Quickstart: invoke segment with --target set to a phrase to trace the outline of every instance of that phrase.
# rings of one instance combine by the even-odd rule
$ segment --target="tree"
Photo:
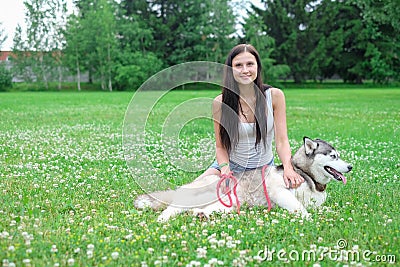
[[[224,63],[226,56],[233,46],[237,43],[238,39],[235,37],[236,33],[235,24],[236,24],[234,10],[230,2],[225,0],[210,0],[208,1],[203,1],[203,4],[208,6],[201,15],[200,22],[203,22],[196,27],[198,34],[196,37],[200,37],[201,41],[196,44],[194,48],[194,53],[198,60],[203,60],[212,61],[220,63]],[[194,23],[199,23],[197,22],[191,22]]]
[[[6,67],[5,63],[0,63],[0,91],[1,91],[12,86],[12,77],[11,73]],[[7,37],[3,28],[2,29],[2,24],[0,21],[0,52],[4,42],[6,41]]]
[[[115,9],[112,3],[111,3],[106,0],[99,0],[96,9],[92,9],[89,17],[88,21],[91,21],[93,27],[96,31],[94,37],[96,44],[96,52],[97,60],[99,64],[98,69],[100,76],[101,86],[104,91],[107,87],[109,91],[112,91],[112,70],[114,62],[114,57],[116,49],[116,36],[117,32],[116,30]]]
[[[278,63],[288,65],[290,68],[292,77],[297,84],[303,81],[307,78],[308,70],[306,63],[306,59],[312,49],[312,38],[310,38],[309,33],[310,12],[308,12],[307,7],[313,1],[299,0],[295,1],[291,0],[282,0],[278,1],[272,0],[264,0],[260,1],[264,4],[265,9],[257,8],[253,5],[252,9],[263,19],[265,25],[267,25],[267,34],[275,40],[275,48],[272,54],[272,57],[277,60]]]
[[[61,90],[61,86],[62,84],[64,71],[63,70],[65,65],[63,61],[64,57],[63,51],[65,47],[66,42],[65,38],[65,34],[67,19],[67,9],[66,0],[59,0],[54,2],[53,7],[53,14],[57,16],[51,20],[51,27],[53,34],[53,38],[51,38],[50,48],[53,65],[57,70],[58,82],[58,89]]]
[[[77,2],[79,9],[79,15],[70,16],[68,20],[67,37],[67,51],[69,52],[68,59],[68,66],[76,70],[78,77],[78,91],[80,87],[80,73],[83,69],[88,71],[91,79],[92,75],[100,81],[102,89],[112,91],[114,86],[112,86],[113,80],[112,73],[115,63],[115,57],[117,45],[117,37],[116,4],[114,1],[100,0],[95,1],[81,1]]]
[[[158,54],[169,66],[189,61],[215,59],[219,61],[227,52],[227,47],[231,48],[232,44],[232,36],[235,31],[234,26],[233,13],[228,1],[200,0],[185,1],[169,0],[150,0],[149,5],[155,16],[152,26],[155,33],[155,43],[157,48],[162,48]]]
[[[16,57],[14,61],[13,68],[17,75],[23,76],[25,81],[34,80],[42,82],[47,90],[49,79],[53,79],[52,74],[54,69],[58,69],[58,74],[62,78],[61,67],[62,63],[61,58],[61,52],[63,44],[62,18],[65,18],[66,8],[65,0],[25,0],[24,3],[26,10],[25,19],[27,32],[23,33],[22,28],[18,25],[16,30],[16,34],[14,39],[13,50]],[[59,86],[61,83],[61,78],[59,78]]]
[[[3,29],[2,22],[0,22],[0,52],[1,50],[1,49],[4,43],[7,39],[8,38],[5,32],[5,29]]]
[[[340,73],[346,77],[346,71],[353,66],[346,67],[340,63],[342,61],[342,57],[346,50],[345,47],[347,32],[350,28],[345,26],[349,18],[348,11],[342,9],[342,3],[335,1],[320,1],[319,3],[309,7],[309,9],[311,16],[309,27],[313,32],[313,49],[307,58],[307,65],[309,68],[309,78],[322,81],[333,76]]]
[[[400,80],[398,73],[400,73],[400,18],[398,15],[399,0],[393,0],[380,1],[376,0],[367,0],[363,1],[357,0],[352,0],[351,2],[361,10],[361,15],[370,40],[366,49],[364,64],[365,64],[367,77],[378,83],[387,83],[391,80]]]
[[[246,42],[251,44],[255,46],[259,52],[262,63],[263,69],[263,77],[268,80],[269,83],[276,83],[279,78],[286,78],[290,72],[289,66],[282,64],[274,64],[277,62],[271,56],[274,50],[275,44],[275,40],[267,34],[267,25],[265,25],[259,15],[253,11],[249,10],[248,18],[245,19],[244,28],[244,38]]]
[[[312,12],[311,28],[315,29],[316,34],[314,40],[314,49],[308,57],[308,63],[311,77],[322,80],[328,78],[334,74],[338,74],[345,82],[362,83],[363,79],[371,78],[375,80],[381,80],[382,75],[390,73],[390,68],[381,59],[382,53],[377,49],[377,45],[382,38],[381,33],[371,26],[371,23],[363,18],[363,11],[361,8],[350,1],[343,2],[339,1],[321,1]]]
[[[83,30],[79,22],[79,18],[74,14],[73,14],[68,17],[65,38],[66,36],[66,46],[63,51],[65,60],[64,65],[72,71],[72,73],[76,72],[76,79],[78,91],[81,91],[81,74],[85,69],[85,65],[83,59],[85,53],[84,48],[85,47],[83,35],[81,34]]]
[[[115,64],[113,70],[115,84],[116,88],[120,90],[135,89],[139,88],[142,83],[152,75],[161,70],[164,66],[163,61],[151,50],[154,42],[153,31],[149,23],[150,18],[154,16],[147,10],[148,6],[140,2],[130,2],[129,9],[123,9],[119,10],[117,27],[118,35],[118,40]],[[138,4],[140,9],[133,9]],[[124,3],[130,1],[123,1],[122,4],[124,7]]]

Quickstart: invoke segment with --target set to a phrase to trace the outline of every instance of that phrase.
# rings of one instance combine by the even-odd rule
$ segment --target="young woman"
[[[216,147],[216,162],[197,179],[212,174],[225,174],[258,168],[267,164],[271,165],[274,163],[273,156],[273,141],[275,139],[276,151],[284,167],[284,181],[287,187],[298,187],[305,180],[294,171],[291,162],[291,151],[287,134],[285,97],[281,90],[264,84],[261,76],[262,68],[259,54],[253,46],[246,44],[241,44],[234,47],[230,52],[225,62],[224,83],[222,94],[217,96],[213,102],[213,112]]]

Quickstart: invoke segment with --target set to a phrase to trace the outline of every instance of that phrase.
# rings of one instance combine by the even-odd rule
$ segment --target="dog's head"
[[[321,184],[327,184],[332,179],[343,182],[345,185],[347,180],[343,174],[352,170],[352,166],[340,158],[339,154],[332,145],[325,141],[320,139],[315,139],[313,140],[307,137],[303,137],[303,146],[297,151],[293,157],[293,163],[313,178],[317,182]]]

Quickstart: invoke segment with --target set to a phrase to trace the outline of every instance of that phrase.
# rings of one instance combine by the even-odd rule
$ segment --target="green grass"
[[[321,209],[311,210],[312,221],[303,220],[278,208],[267,213],[265,207],[251,209],[243,207],[240,214],[218,215],[207,221],[202,221],[187,214],[180,215],[164,225],[156,222],[159,212],[136,210],[133,206],[134,197],[144,192],[139,186],[146,182],[155,189],[184,183],[192,180],[213,160],[213,133],[211,121],[206,117],[195,118],[201,112],[206,112],[210,107],[207,103],[198,107],[187,101],[199,97],[212,99],[219,91],[174,91],[160,99],[157,92],[146,92],[134,98],[127,113],[130,120],[124,122],[124,115],[134,93],[83,92],[79,93],[0,93],[0,219],[0,266],[199,266],[263,266],[271,262],[278,264],[285,262],[290,266],[316,266],[369,265],[379,261],[399,260],[400,160],[399,131],[400,113],[400,89],[341,89],[285,90],[290,144],[293,150],[301,144],[303,136],[326,139],[339,150],[342,157],[353,165],[353,171],[347,175],[348,184],[332,183],[328,185],[328,199]],[[272,260],[261,261],[265,250],[274,251]],[[335,246],[344,239],[348,246],[340,250]],[[134,159],[126,163],[124,149]],[[176,128],[177,119],[186,120],[192,118]],[[176,129],[180,130],[176,136],[168,134]],[[134,124],[141,123],[144,115],[146,126]],[[166,181],[155,186],[153,181]]]

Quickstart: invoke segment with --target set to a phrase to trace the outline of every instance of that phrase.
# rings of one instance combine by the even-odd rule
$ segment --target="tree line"
[[[271,82],[281,79],[292,79],[298,84],[310,79],[321,82],[334,76],[339,77],[345,82],[360,83],[367,79],[379,83],[388,83],[399,80],[399,43],[400,19],[396,12],[399,0],[350,0],[344,1],[322,0],[317,1],[297,0],[261,0],[261,5],[255,6],[249,1],[243,3],[221,0],[74,0],[74,13],[68,12],[66,0],[24,0],[26,10],[25,27],[18,26],[13,42],[12,75],[26,81],[42,83],[47,89],[49,81],[58,81],[60,89],[66,76],[73,75],[80,91],[83,72],[88,75],[89,82],[99,82],[103,90],[124,90],[137,89],[146,79],[164,68],[181,63],[200,60],[224,63],[225,56],[233,46],[239,43],[251,43],[260,51],[263,62],[265,80]],[[240,23],[241,29],[238,34],[238,17],[246,8],[246,14]],[[0,23],[0,47],[2,40],[2,32]]]

